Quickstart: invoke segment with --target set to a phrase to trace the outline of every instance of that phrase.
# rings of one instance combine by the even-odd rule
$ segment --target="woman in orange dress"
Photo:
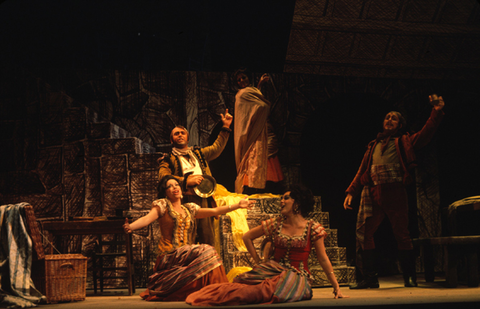
[[[222,262],[216,251],[212,246],[205,244],[193,244],[193,240],[195,228],[195,219],[221,215],[240,208],[247,208],[254,202],[243,199],[237,204],[214,208],[203,208],[193,203],[181,204],[182,194],[182,189],[175,177],[167,174],[161,181],[158,187],[159,197],[165,197],[155,200],[149,213],[130,224],[127,218],[124,227],[125,233],[131,233],[135,230],[145,227],[157,220],[160,226],[162,238],[159,243],[159,253],[154,270],[154,274],[150,276],[146,291],[139,295],[144,299],[150,301],[184,301],[187,295],[209,284],[224,282],[228,282]]]
[[[312,299],[312,278],[308,266],[308,257],[313,246],[318,260],[333,288],[334,298],[344,298],[335,276],[333,268],[325,250],[324,239],[327,235],[323,226],[317,222],[305,219],[308,213],[313,210],[314,200],[311,191],[300,185],[295,185],[284,194],[281,200],[281,216],[263,221],[261,225],[249,230],[243,237],[247,249],[256,263],[251,271],[238,275],[232,283],[213,284],[205,287],[187,297],[186,302],[191,305],[204,306],[216,306],[291,302]],[[253,240],[264,235],[270,239],[273,248],[271,257],[262,262],[253,244]]]

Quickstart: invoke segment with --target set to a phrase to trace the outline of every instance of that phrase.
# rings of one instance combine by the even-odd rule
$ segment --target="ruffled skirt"
[[[305,276],[294,270],[288,269],[272,260],[256,266],[251,271],[241,274],[235,278],[233,283],[225,283],[209,285],[196,292],[191,294],[186,298],[186,302],[191,305],[198,306],[219,306],[274,303],[293,302],[312,298],[312,292],[310,280]]]
[[[215,249],[211,245],[202,244],[200,245],[185,245],[169,253],[161,255],[157,258],[156,264],[154,270],[154,274],[150,276],[146,291],[142,292],[139,296],[148,301],[184,301],[187,296],[191,293],[200,290],[201,288],[210,284],[228,282],[222,262]]]

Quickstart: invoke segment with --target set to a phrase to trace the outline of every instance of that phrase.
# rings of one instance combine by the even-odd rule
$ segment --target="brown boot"
[[[350,289],[362,289],[375,288],[379,288],[378,275],[376,269],[376,258],[374,250],[366,250],[362,252],[362,272],[364,279],[357,283],[350,286]]]
[[[400,264],[402,269],[404,281],[404,286],[407,287],[417,287],[416,276],[415,256],[413,250],[399,250],[398,252]]]

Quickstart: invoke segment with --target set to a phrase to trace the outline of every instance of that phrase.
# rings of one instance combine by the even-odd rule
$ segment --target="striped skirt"
[[[228,282],[221,260],[216,251],[212,246],[204,244],[199,245],[185,245],[169,253],[161,255],[157,258],[154,274],[149,277],[146,291],[139,295],[146,300],[151,301],[184,301],[187,295],[199,289],[208,284],[224,282]]]
[[[307,300],[312,298],[312,292],[310,279],[296,271],[284,267],[272,260],[256,266],[251,271],[241,274],[235,278],[233,283],[212,284],[203,288],[199,291],[191,294],[187,297],[186,302],[191,305],[202,306],[217,306],[276,303],[293,302],[303,300]]]

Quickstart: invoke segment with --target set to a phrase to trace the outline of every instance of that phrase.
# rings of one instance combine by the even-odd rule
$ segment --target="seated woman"
[[[127,218],[123,227],[126,233],[142,228],[158,220],[162,237],[159,244],[159,253],[154,269],[154,274],[150,276],[146,291],[139,295],[144,299],[150,301],[184,301],[187,295],[211,283],[228,282],[222,262],[216,251],[212,246],[205,244],[192,245],[195,228],[195,219],[219,215],[241,208],[247,208],[254,202],[243,199],[237,204],[214,208],[201,208],[197,204],[191,203],[181,204],[182,192],[180,185],[173,175],[167,175],[161,181],[158,187],[160,199],[153,201],[152,208],[148,214],[129,224]]]
[[[243,237],[247,249],[252,256],[255,264],[252,270],[237,276],[232,283],[223,283],[209,285],[196,292],[189,295],[186,300],[188,304],[201,306],[259,304],[291,302],[312,299],[312,278],[308,266],[308,257],[312,247],[315,247],[317,258],[333,287],[334,298],[341,298],[345,297],[341,292],[325,249],[324,239],[327,235],[324,228],[317,222],[305,219],[308,213],[313,210],[314,202],[313,195],[310,190],[300,185],[295,185],[284,194],[281,200],[281,216],[263,221],[261,225],[249,230]],[[253,245],[253,240],[264,235],[272,240],[272,257],[265,261],[261,261]]]

